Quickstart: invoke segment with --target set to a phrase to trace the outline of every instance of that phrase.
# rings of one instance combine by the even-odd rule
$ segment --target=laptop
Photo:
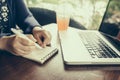
[[[81,30],[69,28],[67,31],[59,31],[59,37],[61,46],[63,61],[65,65],[120,65],[120,41],[119,41],[113,36],[116,34],[112,35],[107,33],[107,30],[109,31],[109,29],[111,28],[107,28],[106,32],[104,32],[103,27],[107,27],[107,26],[103,26],[108,18],[108,13],[111,13],[109,12],[108,12],[110,8],[118,5],[111,5],[114,3],[118,3],[118,0],[110,0],[107,6],[102,20],[100,25],[99,30]],[[114,9],[113,11],[115,12]],[[110,25],[108,26],[109,27]],[[119,31],[119,28],[118,29]]]

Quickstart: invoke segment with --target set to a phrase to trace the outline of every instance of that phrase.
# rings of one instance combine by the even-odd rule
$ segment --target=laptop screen
[[[109,0],[108,7],[107,5],[106,11],[103,17],[103,19],[101,23],[99,31],[103,32],[112,36],[116,36],[118,33],[120,29],[120,0]]]

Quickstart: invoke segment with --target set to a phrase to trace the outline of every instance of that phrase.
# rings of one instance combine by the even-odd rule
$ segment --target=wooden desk
[[[40,64],[26,59],[21,57],[19,57],[12,55],[9,53],[5,52],[1,52],[0,55],[0,80],[120,80],[120,70],[115,70],[113,67],[113,70],[110,70],[108,69],[112,67],[107,67],[107,69],[100,69],[104,67],[94,68],[93,66],[91,70],[89,66],[79,66],[79,68],[75,69],[65,69],[62,58],[61,53],[60,47],[58,46],[59,50],[59,53],[51,59],[47,61],[44,65],[40,65]],[[53,26],[57,26],[55,24],[51,24],[51,28]],[[117,68],[120,69],[119,65]],[[59,45],[59,41],[58,44]]]

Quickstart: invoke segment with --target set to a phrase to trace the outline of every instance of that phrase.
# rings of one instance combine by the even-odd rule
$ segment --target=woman
[[[49,32],[42,29],[41,28],[40,24],[36,21],[28,9],[25,5],[24,0],[0,0],[0,48],[1,50],[5,50],[12,53],[16,55],[23,55],[27,54],[33,50],[34,48],[35,50],[35,42],[38,42],[39,45],[43,47],[44,47],[48,44],[50,43],[51,37]],[[15,28],[16,25],[18,25],[24,32],[28,34],[32,33],[34,35],[32,36],[33,35],[28,35],[27,37],[32,40],[29,40],[21,36],[15,35],[12,34],[11,29],[11,28]]]

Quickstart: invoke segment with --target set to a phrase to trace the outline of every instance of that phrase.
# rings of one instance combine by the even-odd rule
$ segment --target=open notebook
[[[37,61],[38,63],[42,64],[55,55],[53,56],[58,53],[57,45],[56,42],[57,42],[57,27],[55,27],[53,26],[52,28],[50,24],[43,27],[43,28],[47,29],[48,31],[50,31],[51,35],[52,35],[51,46],[50,47],[42,48],[37,44],[39,47],[36,47],[36,49],[29,54],[21,57],[23,57],[34,61]],[[51,27],[51,28],[50,28]]]
[[[47,47],[45,48],[37,48],[29,54],[24,56],[22,57],[24,57],[31,60],[36,61],[42,64],[54,55],[58,52],[58,49],[55,47]]]

